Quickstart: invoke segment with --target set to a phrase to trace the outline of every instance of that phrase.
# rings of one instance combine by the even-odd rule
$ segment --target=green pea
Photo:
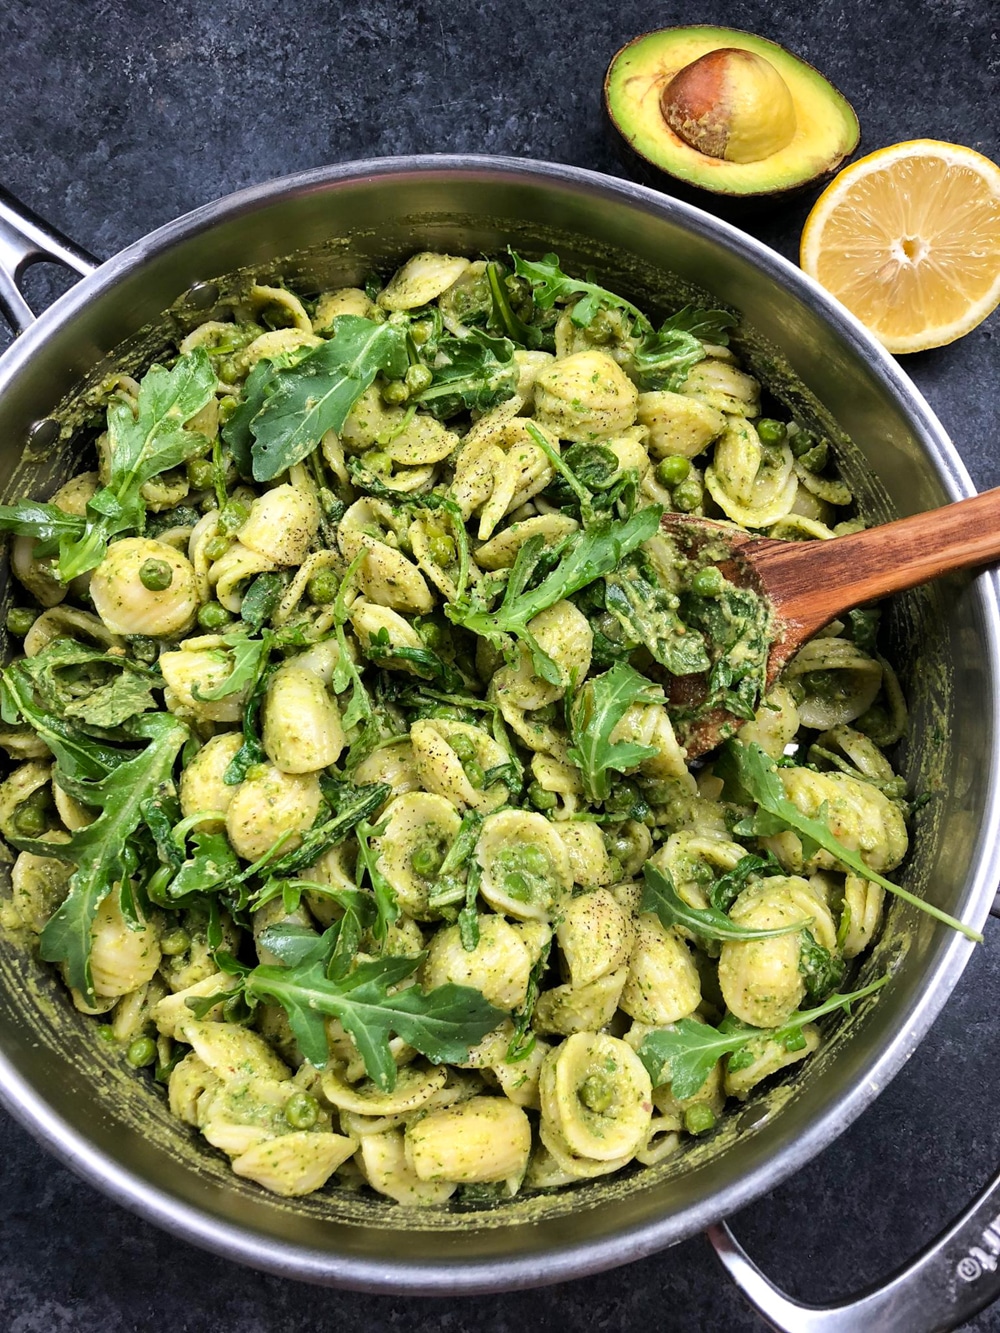
[[[770,418],[760,418],[755,425],[760,442],[765,445],[780,445],[785,442],[787,435],[787,429],[785,424],[778,420]]]
[[[210,460],[205,458],[196,458],[187,463],[187,476],[190,486],[195,490],[206,490],[212,487],[214,483],[214,469]]]
[[[410,391],[405,382],[401,380],[393,380],[385,384],[381,390],[381,397],[388,406],[406,404],[410,396]]]
[[[581,1084],[578,1093],[579,1099],[588,1110],[599,1114],[605,1112],[610,1108],[614,1100],[614,1082],[601,1071],[588,1076]]]
[[[381,450],[371,449],[364,454],[363,462],[366,469],[378,475],[387,476],[391,474],[392,466],[392,461],[388,454]]]
[[[173,569],[169,561],[153,558],[144,561],[140,567],[139,574],[140,581],[147,590],[154,591],[162,591],[169,588],[173,580]]]
[[[307,583],[306,591],[309,599],[314,605],[328,605],[334,602],[338,594],[340,586],[340,579],[333,569],[321,569]]]
[[[427,367],[421,364],[413,364],[407,369],[404,379],[405,385],[413,395],[419,394],[429,387],[433,380],[433,372]]]
[[[25,804],[41,810],[47,810],[51,808],[53,803],[52,795],[49,786],[46,784],[34,790],[26,799]]]
[[[429,845],[415,849],[411,856],[411,865],[414,872],[426,878],[435,874],[440,868],[442,859],[437,850]]]
[[[821,440],[812,448],[800,455],[799,461],[809,472],[820,473],[826,468],[829,460],[829,446],[827,440]]]
[[[460,709],[452,705],[437,705],[429,710],[426,716],[436,719],[458,721],[467,721],[466,714]]]
[[[719,570],[713,566],[708,566],[699,570],[694,576],[691,582],[691,590],[697,595],[707,597],[717,597],[722,591],[725,584],[725,579]]]
[[[190,946],[191,941],[187,932],[180,928],[175,928],[162,936],[160,942],[161,953],[169,958],[184,954]]]
[[[126,1052],[126,1060],[129,1065],[136,1069],[144,1068],[154,1064],[157,1058],[157,1049],[155,1041],[150,1036],[141,1036],[132,1041],[129,1045]]]
[[[419,626],[419,633],[425,645],[432,649],[440,648],[445,640],[445,633],[443,627],[432,621],[428,621]]]
[[[548,857],[540,848],[532,844],[528,844],[521,849],[520,855],[521,863],[527,873],[540,877],[548,877],[551,869]]]
[[[532,900],[533,894],[531,883],[524,874],[516,871],[508,871],[504,877],[503,886],[507,896],[521,902],[528,902]]]
[[[656,468],[656,479],[662,484],[669,487],[673,487],[686,480],[691,470],[691,463],[686,457],[679,455],[670,455],[661,460]]]
[[[219,420],[220,426],[225,425],[231,417],[239,404],[235,396],[227,394],[219,400],[218,406]]]
[[[811,431],[799,430],[789,435],[789,442],[792,453],[797,458],[810,451],[817,443],[817,437]]]
[[[536,809],[542,811],[551,809],[557,805],[558,799],[557,794],[541,787],[536,780],[529,785],[527,794],[530,802]]]
[[[449,742],[456,755],[464,764],[477,758],[477,748],[473,740],[465,734],[459,733],[449,738]]]
[[[474,759],[464,763],[465,774],[471,786],[477,790],[481,790],[485,783],[485,771],[479,762]]]
[[[46,816],[43,810],[36,806],[25,803],[18,808],[14,820],[15,826],[18,832],[27,837],[36,837],[40,835],[46,830],[48,823]]]
[[[19,637],[24,637],[32,627],[39,613],[29,608],[13,607],[7,613],[5,624],[7,629],[10,633]]]
[[[430,536],[428,544],[431,557],[437,565],[444,567],[452,564],[456,558],[456,549],[453,540],[446,536]]]
[[[697,1135],[707,1132],[715,1126],[716,1118],[712,1109],[707,1103],[699,1102],[686,1108],[684,1114],[684,1126],[689,1134]]]
[[[210,539],[206,544],[204,548],[205,557],[210,561],[214,561],[219,559],[226,554],[230,547],[230,542],[228,538],[221,534],[217,534]]]
[[[219,519],[219,531],[225,535],[232,536],[245,524],[249,515],[248,507],[237,501],[229,501],[220,512]]]
[[[701,482],[694,477],[689,477],[678,485],[673,492],[673,503],[680,512],[692,512],[702,503],[703,493]]]
[[[216,631],[230,624],[234,618],[230,612],[218,602],[210,602],[201,606],[197,614],[197,621],[199,626],[206,631]]]
[[[419,347],[424,345],[432,335],[433,331],[433,322],[429,320],[422,320],[411,323],[410,330],[410,335],[415,345]]]
[[[285,1104],[282,1115],[293,1130],[307,1130],[312,1128],[318,1120],[320,1108],[317,1099],[308,1092],[301,1091],[292,1095]]]

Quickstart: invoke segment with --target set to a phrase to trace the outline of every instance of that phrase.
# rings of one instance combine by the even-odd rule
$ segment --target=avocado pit
[[[682,68],[664,87],[660,97],[660,110],[666,125],[688,145],[707,156],[738,163],[757,162],[786,148],[794,137],[797,123],[794,102],[787,84],[770,61],[753,52],[737,48],[724,48],[709,52]]]

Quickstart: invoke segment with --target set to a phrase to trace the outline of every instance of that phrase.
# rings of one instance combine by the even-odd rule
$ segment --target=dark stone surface
[[[995,158],[1000,154],[997,12],[987,0],[704,0],[697,10],[625,0],[544,6],[512,0],[497,8],[481,3],[300,0],[278,6],[264,0],[127,4],[124,0],[5,0],[4,112],[0,122],[1,182],[87,247],[104,256],[177,214],[246,184],[331,161],[418,151],[481,151],[522,155],[618,171],[599,116],[599,89],[606,63],[620,44],[648,28],[686,21],[726,23],[781,40],[829,75],[860,112],[865,150],[921,135],[966,143]],[[760,1330],[763,1326],[729,1285],[700,1238],[619,1271],[539,1292],[465,1300],[406,1300],[324,1291],[249,1272],[177,1243],[105,1201],[45,1156],[21,1129],[0,1112],[0,1329],[16,1333],[113,1333],[166,1327],[179,1333],[274,1333],[335,1324],[377,1330],[600,1329]],[[817,1160],[734,1220],[737,1232],[768,1271],[798,1297],[822,1302],[875,1280],[925,1242],[992,1172],[1000,1150],[994,1091],[1000,1056],[998,929],[993,923],[943,1015],[910,1063],[869,1111]],[[979,486],[1000,484],[997,316],[958,345],[907,359],[905,365],[952,433]],[[793,258],[808,199],[753,221],[748,228]],[[1000,1331],[996,1309],[967,1327]]]

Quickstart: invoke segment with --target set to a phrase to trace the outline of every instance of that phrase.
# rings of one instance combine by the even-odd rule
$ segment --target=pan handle
[[[779,1290],[748,1256],[724,1221],[708,1229],[706,1234],[724,1268],[748,1300],[778,1333],[868,1333],[946,1333],[967,1321],[1000,1296],[1000,1176],[999,1172],[967,1210],[923,1251],[886,1282],[836,1305],[814,1306],[795,1301]]]
[[[23,333],[37,318],[20,291],[20,280],[25,269],[37,262],[60,263],[85,278],[99,266],[97,260],[0,187],[0,311],[16,333]]]

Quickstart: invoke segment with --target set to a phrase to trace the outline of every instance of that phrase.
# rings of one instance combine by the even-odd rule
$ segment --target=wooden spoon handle
[[[777,614],[791,626],[801,627],[805,638],[848,609],[927,582],[953,571],[985,564],[1000,558],[1000,487],[977,496],[867,530],[823,542],[809,543],[809,581],[803,586],[803,567],[800,543],[776,543],[754,552],[753,561],[772,599]]]

